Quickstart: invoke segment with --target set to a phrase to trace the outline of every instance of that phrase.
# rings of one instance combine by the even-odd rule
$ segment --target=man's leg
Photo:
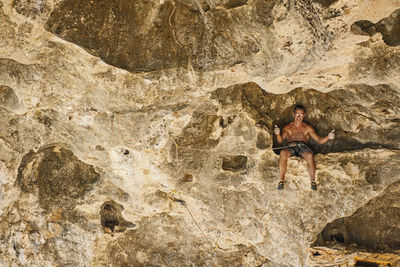
[[[278,189],[283,189],[285,177],[286,172],[287,168],[287,163],[288,157],[292,156],[291,155],[290,151],[286,150],[281,150],[280,154],[279,167],[280,176],[280,180],[279,184]]]
[[[316,186],[315,177],[316,168],[314,158],[313,153],[309,152],[305,152],[300,155],[306,160],[307,164],[307,167],[309,175],[311,182],[311,186],[313,190],[316,190]]]

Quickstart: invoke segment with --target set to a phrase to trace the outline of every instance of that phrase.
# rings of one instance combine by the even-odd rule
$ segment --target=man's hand
[[[274,130],[275,135],[279,135],[280,134],[280,130],[277,126],[276,124]]]
[[[333,131],[329,132],[328,137],[329,140],[333,140],[335,138],[335,134],[334,131],[336,130],[331,130]]]

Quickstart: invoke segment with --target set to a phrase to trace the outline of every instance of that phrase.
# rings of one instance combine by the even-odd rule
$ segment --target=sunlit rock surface
[[[2,0],[0,4],[0,170],[0,266],[336,266],[377,266],[395,266],[400,264],[400,171],[400,2],[396,0],[360,1],[338,0],[220,0],[216,1],[186,0],[135,1]],[[290,158],[288,164],[287,185],[283,191],[278,191],[278,157],[272,149],[277,144],[272,132],[274,125],[282,126],[290,121],[293,107],[297,102],[307,107],[307,121],[323,136],[335,128],[336,138],[324,145],[310,143],[316,153],[318,192],[311,191],[305,161],[299,158]]]

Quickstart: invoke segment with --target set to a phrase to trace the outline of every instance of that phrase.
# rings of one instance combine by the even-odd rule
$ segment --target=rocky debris
[[[383,266],[387,267],[392,266],[398,266],[400,263],[400,258],[399,254],[394,251],[391,253],[376,253],[366,250],[360,250],[360,248],[350,247],[338,246],[334,248],[318,247],[312,247],[310,250],[310,265],[328,265],[360,266]]]

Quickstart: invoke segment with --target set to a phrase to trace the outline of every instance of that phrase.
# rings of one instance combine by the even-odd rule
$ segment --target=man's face
[[[296,109],[294,113],[293,112],[294,118],[294,120],[297,121],[301,122],[304,118],[305,117],[305,113],[304,110],[300,109]]]

